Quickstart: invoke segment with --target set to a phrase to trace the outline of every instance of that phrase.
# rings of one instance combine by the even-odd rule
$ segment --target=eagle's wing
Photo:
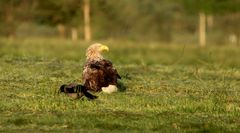
[[[84,85],[88,90],[97,91],[101,91],[101,87],[106,86],[104,87],[108,86],[106,82],[105,81],[104,76],[105,78],[104,73],[102,69],[103,67],[99,62],[95,61],[88,61],[84,66],[83,75],[83,79]]]
[[[101,60],[99,61],[88,61],[84,66],[83,75],[83,79],[84,85],[87,89],[95,91],[101,91],[102,86],[103,87],[107,87],[109,85],[117,85],[117,81],[118,77],[119,79],[121,78],[118,73],[116,69],[115,69],[110,61],[106,60]]]
[[[113,85],[117,85],[117,79],[121,79],[121,78],[116,69],[109,60],[105,60],[105,59],[100,62],[103,63],[104,68],[103,69],[106,74],[106,79],[108,83],[109,84]]]

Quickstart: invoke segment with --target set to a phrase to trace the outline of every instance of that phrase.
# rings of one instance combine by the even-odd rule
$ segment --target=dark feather
[[[69,96],[75,99],[79,98],[83,96],[85,96],[90,99],[95,99],[98,97],[94,95],[93,95],[87,91],[86,87],[85,86],[73,83],[72,83],[68,85],[65,85],[65,84],[60,87],[59,92],[63,92],[67,94]]]
[[[97,61],[93,60],[89,61],[88,60],[84,66],[83,75],[84,86],[89,90],[96,91],[101,91],[102,86],[103,87],[106,87],[110,85],[117,85],[117,79],[121,79],[121,78],[117,71],[113,66],[111,62],[108,60],[102,59],[104,60]]]

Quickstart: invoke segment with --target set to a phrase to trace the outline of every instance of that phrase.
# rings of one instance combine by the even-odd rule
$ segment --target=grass
[[[240,58],[240,50],[238,47],[216,46],[210,46],[204,49],[191,45],[162,45],[158,43],[144,43],[113,41],[104,41],[110,48],[110,52],[104,55],[106,58],[111,59],[122,77],[122,81],[127,87],[126,91],[112,94],[96,93],[99,97],[96,101],[80,100],[72,100],[68,97],[62,94],[58,95],[56,93],[61,84],[73,82],[77,82],[81,83],[82,67],[85,60],[84,52],[88,44],[80,41],[73,43],[67,40],[43,39],[36,39],[8,41],[1,38],[0,46],[0,132],[28,132],[32,131],[37,132],[47,131],[54,132],[153,132],[238,132],[240,129]]]

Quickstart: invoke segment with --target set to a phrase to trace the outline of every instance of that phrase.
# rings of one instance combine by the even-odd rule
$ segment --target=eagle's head
[[[87,60],[99,60],[103,59],[102,52],[105,51],[109,51],[109,48],[105,45],[99,43],[95,43],[91,45],[87,48],[86,54]]]

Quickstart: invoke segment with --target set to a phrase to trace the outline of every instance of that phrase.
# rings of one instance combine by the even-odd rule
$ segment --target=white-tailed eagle
[[[99,43],[95,43],[88,47],[88,48],[86,51],[86,62],[83,69],[83,81],[84,85],[87,89],[88,90],[97,92],[102,91],[107,93],[111,93],[116,91],[118,90],[117,85],[117,80],[121,78],[116,69],[114,68],[112,63],[108,60],[103,58],[102,53],[104,51],[109,51],[109,48],[105,45],[103,45]]]

